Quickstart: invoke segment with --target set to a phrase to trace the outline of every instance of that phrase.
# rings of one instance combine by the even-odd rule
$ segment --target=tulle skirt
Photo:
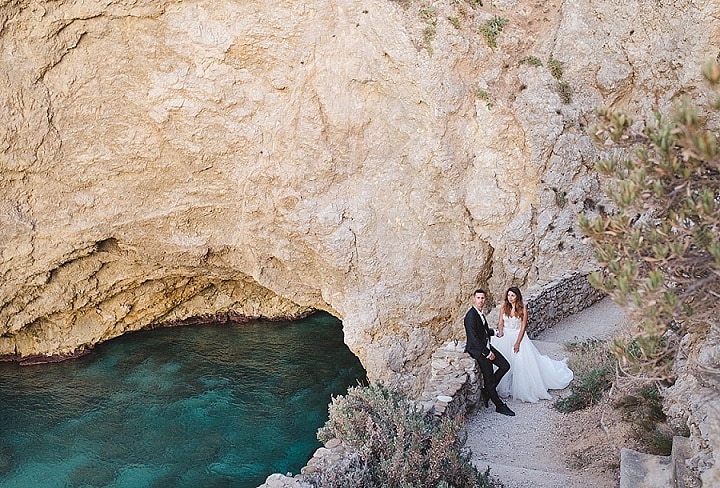
[[[566,388],[573,378],[573,373],[567,365],[567,358],[561,361],[555,360],[541,354],[530,339],[524,333],[518,354],[514,352],[513,348],[519,333],[519,329],[512,329],[505,327],[503,337],[492,337],[491,341],[493,346],[507,359],[511,367],[509,371],[503,378],[497,388],[498,394],[502,397],[509,397],[526,402],[534,403],[541,399],[552,399],[547,390]]]

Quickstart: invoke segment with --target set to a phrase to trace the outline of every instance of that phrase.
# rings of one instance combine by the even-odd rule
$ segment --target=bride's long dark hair
[[[525,308],[523,300],[522,295],[518,287],[512,286],[508,288],[505,294],[503,307],[502,309],[502,313],[510,318],[512,311],[512,304],[507,300],[508,292],[513,292],[517,297],[515,305],[516,309],[516,317],[522,317]]]

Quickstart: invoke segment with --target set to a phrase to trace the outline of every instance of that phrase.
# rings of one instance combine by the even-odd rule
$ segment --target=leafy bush
[[[372,488],[377,487],[493,487],[500,486],[490,479],[488,469],[483,475],[470,463],[470,452],[462,452],[462,442],[458,437],[461,427],[460,422],[448,418],[438,419],[434,415],[426,413],[403,394],[389,389],[380,384],[373,384],[366,387],[351,387],[345,396],[334,397],[329,408],[329,420],[318,432],[318,439],[323,442],[337,437],[356,450],[354,457],[332,466],[332,472],[323,472],[310,475],[310,481],[323,488],[352,487]]]
[[[657,112],[654,124],[636,123],[626,114],[603,109],[598,112],[599,122],[591,132],[599,146],[619,157],[600,162],[596,167],[600,173],[608,177],[607,193],[614,206],[612,212],[601,212],[597,217],[581,216],[580,228],[592,239],[597,260],[604,270],[591,276],[592,285],[606,292],[623,307],[638,328],[630,341],[618,341],[615,350],[624,371],[630,375],[672,381],[671,367],[679,341],[672,339],[686,332],[694,332],[701,336],[707,332],[707,323],[718,316],[719,303],[716,290],[720,289],[720,152],[717,129],[709,127],[708,120],[717,119],[720,97],[709,107],[697,107],[684,99],[668,117]],[[720,86],[720,65],[714,61],[704,67],[703,74],[712,88]],[[707,117],[699,114],[710,109]]]

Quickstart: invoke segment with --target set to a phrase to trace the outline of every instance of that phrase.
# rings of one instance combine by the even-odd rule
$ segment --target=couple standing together
[[[527,309],[524,304],[520,290],[513,286],[507,290],[499,316],[497,332],[490,328],[483,312],[486,299],[485,290],[477,289],[473,295],[473,305],[464,317],[464,325],[467,337],[465,352],[469,353],[478,363],[483,376],[483,385],[482,394],[485,407],[491,400],[495,405],[498,413],[510,416],[516,415],[501,399],[501,395],[528,402],[536,402],[540,399],[551,399],[548,389],[564,389],[573,378],[573,373],[567,366],[566,361],[557,361],[541,354],[527,336],[525,331],[527,324]]]

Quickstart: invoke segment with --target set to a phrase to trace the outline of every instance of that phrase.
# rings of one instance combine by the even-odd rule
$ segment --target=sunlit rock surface
[[[460,322],[473,288],[484,286],[495,302],[510,283],[526,288],[569,272],[592,269],[592,255],[577,228],[577,213],[603,210],[600,186],[591,166],[601,155],[586,134],[598,105],[625,107],[643,118],[699,87],[699,65],[718,54],[718,14],[715,2],[536,1],[497,1],[481,6],[447,0],[428,3],[383,0],[253,1],[0,1],[0,355],[16,359],[77,354],[93,344],[139,328],[197,317],[297,317],[319,308],[343,319],[346,341],[372,376],[411,386],[428,371],[431,353],[447,339],[464,337]],[[479,29],[495,17],[508,20],[491,49]],[[550,58],[560,62],[563,72],[552,74]]]

